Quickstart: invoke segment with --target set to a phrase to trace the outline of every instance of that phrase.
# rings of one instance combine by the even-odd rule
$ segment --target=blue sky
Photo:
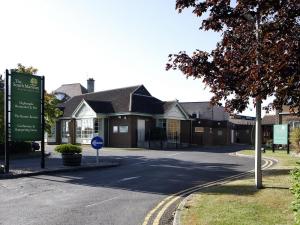
[[[189,9],[180,14],[175,11],[175,0],[130,0],[126,1],[116,0],[42,0],[0,0],[0,34],[1,38],[0,47],[0,74],[4,72],[6,68],[15,68],[18,62],[27,66],[31,65],[39,69],[39,74],[46,76],[46,90],[51,91],[66,83],[82,83],[85,87],[87,78],[93,77],[96,83],[95,87],[96,91],[135,85],[143,83],[152,95],[163,100],[198,101],[208,101],[211,96],[208,88],[204,90],[204,85],[200,80],[186,79],[179,71],[165,71],[165,66],[169,53],[176,53],[181,50],[185,50],[189,53],[196,49],[207,50],[213,49],[220,38],[220,34],[211,32],[204,32],[199,30],[201,20],[193,15]]]

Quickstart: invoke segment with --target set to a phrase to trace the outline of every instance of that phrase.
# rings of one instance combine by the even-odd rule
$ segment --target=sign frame
[[[39,76],[23,73],[16,72],[11,70],[10,73],[6,69],[5,88],[5,100],[4,105],[5,111],[4,115],[5,123],[5,173],[9,173],[10,150],[12,141],[41,141],[41,168],[45,168],[45,155],[44,130],[45,126],[44,111],[44,100],[45,84],[45,80],[44,76]],[[37,104],[31,103],[25,103],[22,108],[32,109],[37,111],[35,116],[31,117],[32,116],[25,115],[26,120],[27,118],[28,127],[36,129],[38,134],[37,137],[30,136],[21,138],[16,138],[17,133],[13,133],[14,125],[15,125],[12,121],[12,113],[13,109],[12,101],[16,100],[13,92],[17,92],[14,94],[22,95],[22,88],[24,92],[29,89],[34,86],[37,91],[33,100]],[[12,77],[17,75],[24,76],[30,76],[32,84],[24,84],[21,82],[19,87],[21,91],[12,88]],[[31,92],[27,91],[27,96],[25,93],[24,95],[29,97]],[[33,119],[36,121],[34,125],[30,125]],[[18,99],[23,99],[21,97]],[[39,127],[34,127],[37,125]],[[26,127],[26,125],[23,126]]]
[[[277,125],[273,125],[273,144],[284,145],[288,145],[289,143],[289,128],[288,124],[275,124]]]

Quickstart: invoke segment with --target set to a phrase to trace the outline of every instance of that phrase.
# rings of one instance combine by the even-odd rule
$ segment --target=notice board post
[[[5,106],[5,172],[9,173],[9,158],[11,142],[34,141],[41,141],[42,158],[41,163],[42,169],[44,166],[44,96],[44,77],[37,76],[29,74],[19,73],[12,70],[10,74],[6,69]]]

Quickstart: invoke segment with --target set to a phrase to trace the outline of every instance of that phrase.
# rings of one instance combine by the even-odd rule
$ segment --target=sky
[[[4,74],[5,69],[11,69],[16,67],[18,63],[39,69],[38,75],[45,75],[47,91],[51,92],[63,84],[80,83],[85,87],[87,78],[95,78],[95,91],[112,89],[143,84],[152,95],[162,100],[197,101],[208,101],[213,96],[199,79],[188,79],[179,71],[166,71],[165,67],[170,53],[177,53],[182,50],[191,53],[196,49],[208,51],[213,50],[221,37],[219,33],[198,30],[202,20],[194,16],[189,9],[180,14],[175,9],[175,0],[108,0],[0,0],[0,74]],[[253,105],[242,114],[250,116],[254,115]]]

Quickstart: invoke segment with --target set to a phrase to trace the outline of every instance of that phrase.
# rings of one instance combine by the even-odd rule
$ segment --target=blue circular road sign
[[[99,136],[95,136],[91,141],[91,146],[95,149],[101,149],[103,146],[103,139]]]

